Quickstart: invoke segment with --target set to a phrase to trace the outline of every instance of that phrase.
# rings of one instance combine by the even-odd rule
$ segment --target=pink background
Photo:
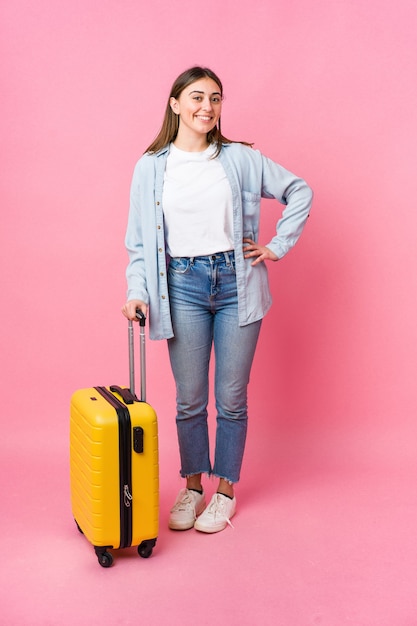
[[[409,533],[417,524],[416,472],[417,466],[416,285],[417,6],[414,0],[315,0],[283,0],[190,2],[90,0],[68,2],[5,0],[0,3],[1,103],[1,188],[2,352],[1,466],[3,561],[0,570],[0,594],[8,624],[68,624],[96,611],[91,586],[100,594],[109,623],[131,624],[128,611],[114,614],[108,583],[124,585],[133,573],[142,589],[145,579],[158,607],[146,613],[147,624],[194,623],[189,615],[178,614],[187,580],[181,565],[185,550],[195,555],[188,568],[206,585],[206,610],[221,588],[236,611],[219,624],[338,624],[408,626],[417,624],[415,589],[417,549]],[[159,553],[147,562],[125,559],[105,577],[87,546],[73,530],[68,493],[68,406],[71,393],[78,387],[128,382],[125,323],[119,311],[124,301],[126,253],[123,246],[133,165],[158,131],[171,82],[181,71],[194,64],[208,65],[221,76],[226,90],[221,129],[232,139],[254,141],[256,148],[306,178],[315,191],[314,211],[298,246],[280,263],[269,267],[275,306],[264,323],[250,388],[251,422],[235,530],[206,542],[194,534],[191,539],[165,531],[166,514],[179,486],[174,423],[174,391],[164,342],[148,343],[148,398],[159,414],[161,458],[161,537]],[[265,201],[262,231],[267,242],[277,216],[274,204]],[[233,554],[220,581],[212,546]],[[238,541],[259,542],[260,536],[269,539],[251,555]],[[201,616],[198,603],[190,605],[207,624],[213,607]]]

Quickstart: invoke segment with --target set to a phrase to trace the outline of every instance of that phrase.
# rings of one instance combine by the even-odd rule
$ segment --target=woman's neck
[[[184,151],[193,152],[202,152],[206,150],[210,145],[208,141],[206,136],[186,136],[178,134],[173,143],[177,148]]]

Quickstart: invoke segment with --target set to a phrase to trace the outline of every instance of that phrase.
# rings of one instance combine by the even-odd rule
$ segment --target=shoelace
[[[193,498],[188,490],[184,489],[171,511],[171,512],[178,511],[185,511],[191,509],[191,508],[195,510],[195,503]]]
[[[225,519],[228,524],[233,528],[234,528],[232,523],[226,514],[226,503],[221,494],[217,494],[213,500],[209,505],[208,512],[213,515],[215,520],[217,515]]]

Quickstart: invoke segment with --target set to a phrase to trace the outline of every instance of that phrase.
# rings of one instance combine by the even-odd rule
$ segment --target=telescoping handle
[[[146,363],[145,340],[145,331],[146,317],[141,310],[137,309],[136,312],[136,316],[139,321],[139,327],[140,331],[139,335],[140,349],[140,373],[141,385],[140,400],[146,403]],[[135,396],[135,369],[134,346],[134,333],[133,322],[129,319],[128,324],[129,352],[129,364],[130,386],[130,390],[133,396]]]

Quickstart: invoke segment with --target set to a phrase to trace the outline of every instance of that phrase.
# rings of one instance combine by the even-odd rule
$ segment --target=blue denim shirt
[[[313,194],[306,182],[263,155],[258,151],[238,143],[223,145],[218,157],[224,168],[232,190],[235,257],[238,297],[239,322],[242,326],[261,319],[268,311],[272,303],[265,262],[252,267],[250,259],[243,258],[242,238],[248,238],[258,241],[261,198],[275,199],[284,206],[277,223],[276,233],[267,245],[280,259],[296,244],[310,212]],[[164,231],[162,197],[165,166],[169,150],[168,146],[155,154],[145,154],[136,165],[131,186],[130,207],[125,243],[129,256],[129,262],[126,273],[128,287],[127,300],[138,299],[149,305],[150,339],[165,339],[173,336],[170,312],[167,277],[167,260]]]

